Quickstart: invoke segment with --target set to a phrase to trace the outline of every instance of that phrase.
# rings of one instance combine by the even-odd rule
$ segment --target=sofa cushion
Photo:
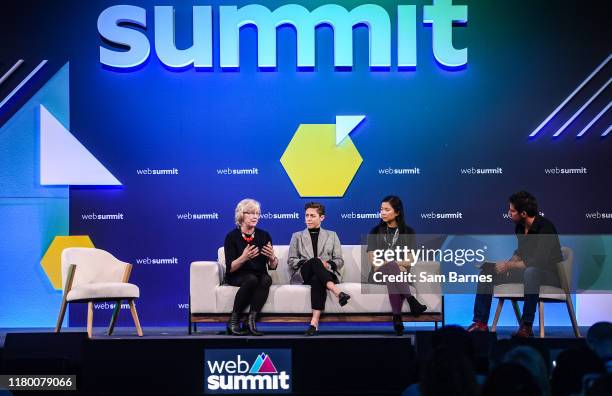
[[[273,292],[271,292],[269,298],[273,298],[275,301],[275,307],[278,312],[293,314],[298,313],[311,313],[310,298],[310,293],[311,287],[308,285],[280,285],[275,288]]]
[[[325,313],[391,313],[391,308],[385,285],[368,285],[369,294],[362,294],[361,283],[340,283],[337,288],[351,295],[349,302],[343,308],[339,305],[338,300],[332,293],[328,291],[325,308]],[[310,295],[310,285],[272,285],[267,301],[262,310],[263,313],[293,314],[311,314]],[[233,303],[238,287],[224,285],[216,288],[217,313],[228,313],[232,311]],[[427,305],[429,312],[441,312],[441,296],[432,294],[417,296],[421,302]],[[408,304],[404,301],[403,312],[410,313]],[[411,285],[411,291],[415,294],[415,290]]]
[[[359,283],[368,278],[367,277],[369,272],[369,265],[361,265],[362,259],[362,245],[344,245],[342,248],[344,262],[344,266],[342,272],[343,277],[342,282]]]
[[[237,292],[239,288],[234,286],[224,285],[216,287],[215,296],[216,294],[216,301],[217,313],[230,313],[233,308],[233,303]],[[279,286],[272,285],[270,289],[270,294],[261,312],[271,313],[276,312],[274,307],[275,303],[275,298],[269,298],[273,295],[274,291]],[[249,310],[247,309],[245,312]]]
[[[67,295],[67,301],[73,301],[91,299],[106,299],[110,300],[119,299],[124,299],[139,298],[139,287],[131,283],[115,282],[102,282],[100,283],[88,283],[72,288]]]
[[[328,298],[326,301],[325,311],[328,313],[391,313],[391,308],[387,292],[386,291],[386,286],[376,285],[367,285],[368,289],[371,293],[366,294],[362,294],[362,283],[342,283],[337,286],[342,291],[349,294],[351,297],[347,305],[343,307],[340,306],[337,298],[328,292]],[[409,307],[404,303],[403,312],[409,312]],[[414,288],[411,288],[414,294]]]

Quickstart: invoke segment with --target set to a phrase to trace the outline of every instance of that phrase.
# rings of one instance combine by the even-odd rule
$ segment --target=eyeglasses
[[[260,212],[243,212],[243,214],[248,215],[255,216],[259,217],[260,216]]]

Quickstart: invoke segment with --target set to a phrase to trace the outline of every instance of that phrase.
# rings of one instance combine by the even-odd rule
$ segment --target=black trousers
[[[326,285],[330,280],[334,283],[338,283],[338,278],[331,272],[326,269],[325,268],[321,260],[317,258],[313,258],[304,263],[301,267],[300,271],[305,284],[309,284],[311,287],[311,307],[315,310],[323,310],[324,308],[327,295],[327,289]]]
[[[265,272],[243,271],[238,271],[237,273],[231,274],[226,279],[228,285],[240,287],[235,297],[233,308],[233,312],[238,313],[242,313],[250,304],[250,312],[260,312],[268,297],[269,291],[272,281],[271,277]]]

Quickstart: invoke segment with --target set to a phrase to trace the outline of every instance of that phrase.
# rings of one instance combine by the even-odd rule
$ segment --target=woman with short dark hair
[[[306,336],[319,335],[318,325],[321,314],[324,309],[328,290],[337,297],[340,306],[346,305],[351,295],[341,291],[336,285],[340,282],[340,274],[339,270],[343,267],[344,263],[340,241],[336,233],[320,227],[325,217],[325,208],[321,203],[310,202],[305,205],[305,221],[307,228],[292,235],[288,257],[288,265],[293,271],[291,278],[291,284],[306,284],[311,286],[311,300],[312,316],[309,327],[305,332]]]

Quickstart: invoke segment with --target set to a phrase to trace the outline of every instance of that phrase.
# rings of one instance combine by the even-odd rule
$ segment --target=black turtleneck
[[[321,228],[312,228],[314,229],[309,229],[309,233],[311,238],[313,250],[313,253],[314,257],[317,257],[318,240],[320,229]]]

